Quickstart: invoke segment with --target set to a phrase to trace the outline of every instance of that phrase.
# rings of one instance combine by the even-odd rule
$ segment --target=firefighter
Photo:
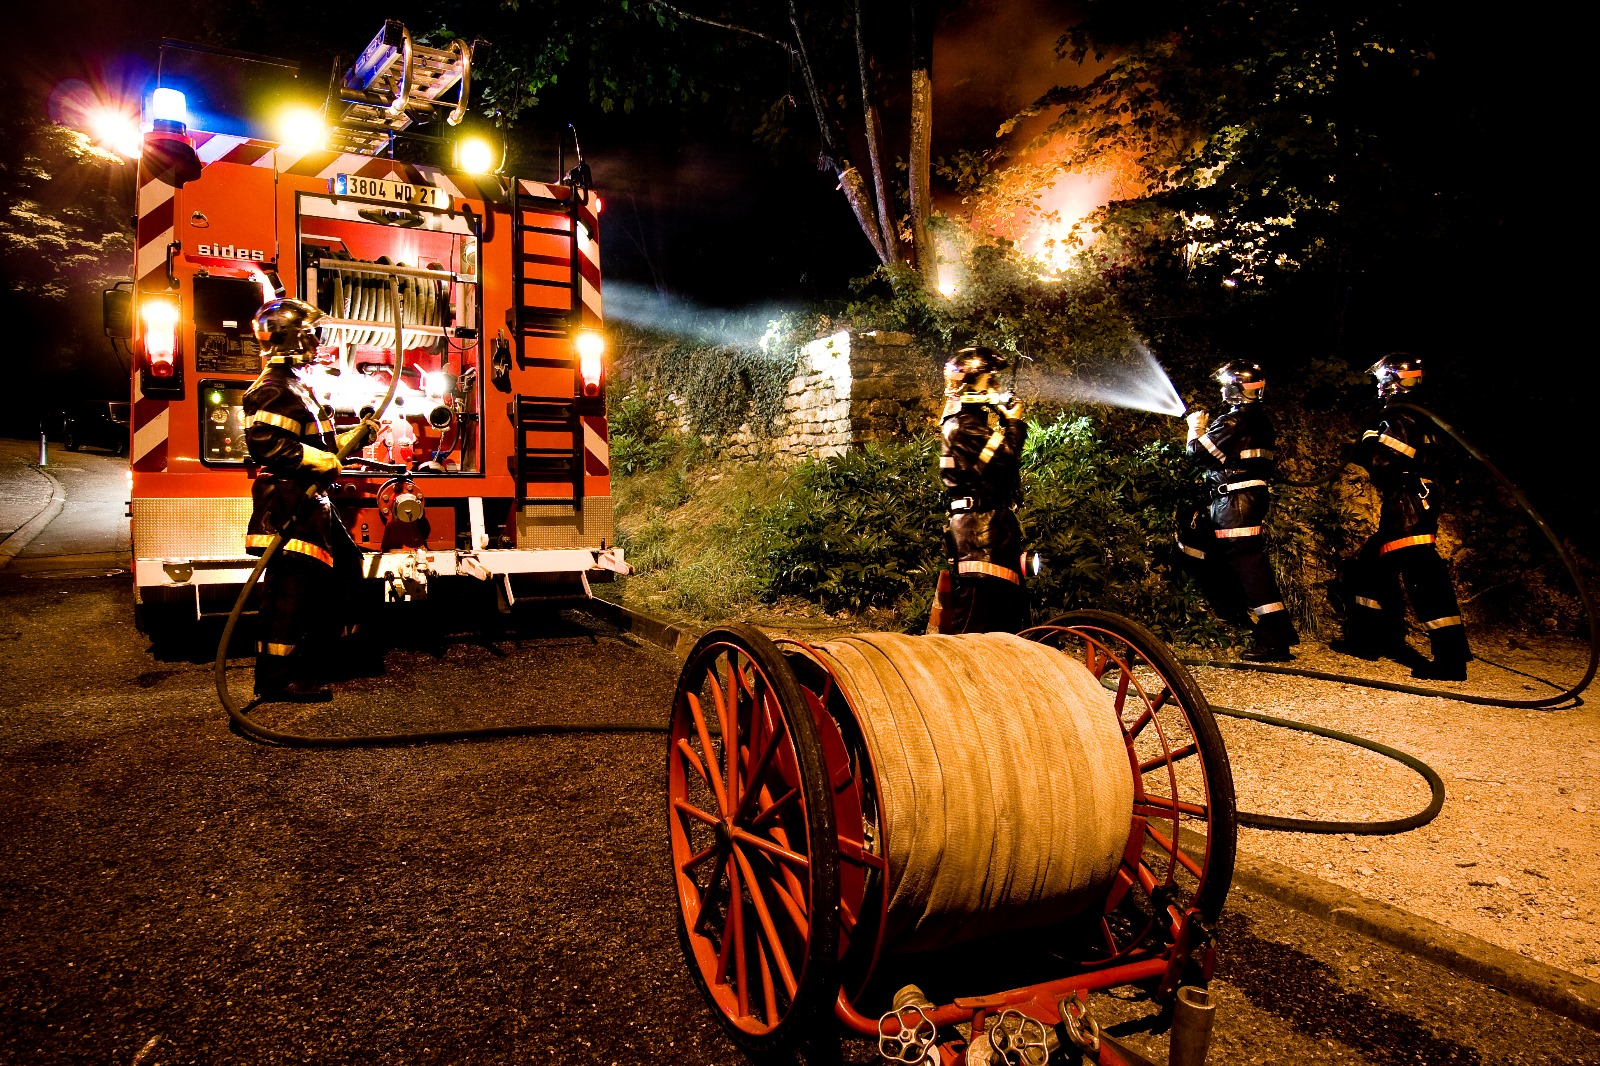
[[[1188,413],[1187,448],[1193,462],[1202,469],[1210,498],[1204,506],[1193,510],[1178,531],[1178,545],[1198,573],[1213,607],[1226,616],[1243,606],[1253,625],[1252,641],[1242,658],[1260,663],[1292,660],[1290,648],[1297,640],[1268,557],[1265,524],[1270,502],[1269,487],[1276,474],[1274,426],[1264,407],[1266,380],[1261,368],[1253,363],[1233,360],[1214,373],[1226,408],[1213,422],[1204,410]]]
[[[1412,676],[1423,680],[1466,680],[1466,663],[1473,658],[1449,573],[1435,546],[1440,506],[1438,487],[1444,472],[1440,445],[1426,417],[1390,405],[1414,400],[1425,374],[1420,357],[1396,352],[1380,359],[1367,371],[1374,377],[1384,408],[1357,444],[1353,460],[1367,470],[1381,500],[1378,526],[1348,570],[1351,602],[1346,635],[1336,649],[1372,660],[1386,654],[1404,660],[1415,656],[1406,645],[1402,582],[1414,611],[1429,635],[1433,660],[1414,667]]]
[[[998,391],[997,373],[1007,365],[1003,355],[987,347],[978,346],[961,349],[945,366],[946,402],[941,419],[943,441],[939,468],[950,515],[945,545],[951,568],[941,575],[929,630],[945,633],[1022,630],[1027,622],[1022,533],[1015,511],[1022,501],[1020,458],[1027,431],[1020,402],[1012,393]]]
[[[324,316],[317,308],[300,300],[279,298],[264,304],[251,323],[267,364],[242,400],[250,461],[261,468],[252,483],[252,505],[245,550],[259,556],[277,533],[285,539],[267,565],[261,597],[255,691],[262,699],[320,703],[332,697],[317,671],[316,645],[325,649],[337,637],[348,594],[360,577],[360,555],[324,491],[342,468],[336,450],[353,436],[364,442],[374,427],[368,420],[336,438],[332,423],[296,372],[314,360],[317,348],[315,325]]]

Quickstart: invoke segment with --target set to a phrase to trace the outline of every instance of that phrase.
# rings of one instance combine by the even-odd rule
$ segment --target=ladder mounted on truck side
[[[578,190],[574,188],[564,200],[531,192],[513,180],[510,193],[513,299],[506,313],[506,326],[512,337],[514,357],[519,368],[540,367],[572,371],[575,382],[579,360],[570,342],[581,321],[581,279],[578,240]],[[580,403],[576,388],[571,396],[514,395],[507,408],[515,429],[514,472],[518,504],[570,504],[580,507],[584,493],[584,450]],[[530,484],[560,482],[571,482],[571,497],[534,496],[529,493]],[[559,354],[529,354],[530,341],[560,341]],[[568,443],[560,448],[529,443],[533,435],[563,435]],[[558,243],[564,250],[559,256],[548,250]]]

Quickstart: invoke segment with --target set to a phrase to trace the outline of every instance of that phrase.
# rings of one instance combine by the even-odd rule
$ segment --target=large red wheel
[[[812,711],[785,659],[769,639],[751,626],[731,625],[708,632],[698,641],[680,676],[668,737],[668,820],[681,943],[690,972],[730,1036],[747,1052],[761,1054],[794,1046],[825,1019],[836,995],[839,940],[839,862],[827,771]]]
[[[1219,916],[1231,882],[1236,846],[1235,798],[1231,772],[1222,739],[1202,690],[1165,644],[1144,626],[1109,612],[1082,609],[1020,634],[1077,656],[1111,693],[1129,755],[1134,784],[1133,820],[1128,845],[1094,939],[1085,946],[1085,963],[1111,962],[1157,950],[1176,936],[1184,914],[1193,908],[1209,923]]]

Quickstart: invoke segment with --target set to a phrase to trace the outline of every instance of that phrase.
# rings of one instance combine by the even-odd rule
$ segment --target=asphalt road
[[[740,1063],[684,972],[675,937],[662,806],[664,754],[658,735],[579,735],[380,750],[304,751],[267,748],[230,734],[211,688],[204,640],[184,654],[154,653],[133,628],[127,577],[110,576],[97,565],[0,571],[0,1061],[22,1063]],[[1258,897],[1235,892],[1224,925],[1214,1063],[1600,1063],[1600,1035]],[[509,632],[442,634],[426,610],[395,616],[385,674],[345,684],[334,705],[264,711],[268,723],[305,732],[405,730],[516,722],[666,717],[677,666],[582,613],[534,606]],[[1136,992],[1094,998],[1097,1015],[1160,1062],[1166,1042],[1152,1004]],[[848,1062],[875,1061],[867,1044],[848,1044]],[[234,686],[249,687],[248,661],[239,659]]]

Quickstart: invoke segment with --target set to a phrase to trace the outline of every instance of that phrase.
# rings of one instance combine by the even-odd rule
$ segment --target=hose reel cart
[[[847,1031],[874,1038],[892,1061],[945,1063],[1042,1062],[1065,1030],[1076,1040],[1082,1000],[1092,990],[1145,981],[1169,998],[1186,978],[1209,979],[1214,957],[1210,932],[1229,890],[1236,838],[1233,784],[1226,753],[1203,693],[1165,645],[1141,625],[1105,612],[1080,610],[1017,636],[860,634],[815,646],[767,637],[745,624],[713,629],[697,642],[680,675],[668,737],[668,820],[682,947],[695,982],[734,1041],[753,1055],[785,1048],[812,1037],[832,1013]]]

